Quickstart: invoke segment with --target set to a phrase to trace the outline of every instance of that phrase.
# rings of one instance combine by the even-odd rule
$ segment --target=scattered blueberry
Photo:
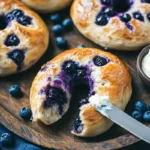
[[[150,122],[150,111],[146,111],[143,116],[144,121],[149,122]]]
[[[100,15],[99,13],[97,17],[96,18],[96,24],[99,25],[103,26],[107,24],[108,24],[108,20],[109,20],[107,16],[100,13]]]
[[[63,27],[66,29],[71,29],[73,25],[73,23],[71,19],[65,19],[62,23]]]
[[[60,88],[56,87],[52,87],[48,86],[45,90],[46,96],[46,98],[44,102],[44,107],[47,108],[51,107],[51,106],[56,104],[57,105],[58,105],[59,114],[62,115],[63,111],[63,106],[66,102],[67,104],[67,99],[66,92],[65,92]]]
[[[95,56],[93,59],[94,64],[97,66],[102,66],[106,65],[109,61],[108,59],[101,56]]]
[[[26,120],[30,120],[30,119],[32,115],[32,113],[30,109],[31,108],[25,107],[21,109],[19,113],[22,118]]]
[[[6,22],[8,23],[13,20],[23,16],[24,14],[22,10],[16,9],[12,11],[6,15]]]
[[[1,30],[5,29],[7,25],[5,21],[5,17],[3,16],[4,15],[0,16],[0,30]]]
[[[84,126],[80,123],[82,122],[79,116],[78,116],[75,121],[73,128],[74,132],[79,133],[81,133],[83,128],[81,127]]]
[[[17,19],[18,23],[20,23],[22,25],[26,26],[31,24],[31,19],[32,21],[31,17],[27,16],[22,16],[18,18]]]
[[[110,5],[111,4],[111,0],[101,0],[101,3],[104,5]]]
[[[106,9],[105,7],[104,12],[107,16],[111,17],[115,15],[115,12],[113,8],[111,7],[107,8]]]
[[[132,117],[139,121],[141,121],[143,116],[143,113],[140,111],[136,111],[138,110],[134,111],[133,110]]]
[[[20,42],[19,38],[14,34],[12,34],[8,36],[5,42],[5,45],[8,46],[17,46]]]
[[[52,14],[50,17],[50,20],[54,23],[59,23],[61,20],[60,14],[58,13],[54,13],[56,14]]]
[[[147,13],[147,17],[150,22],[150,12],[148,15]]]
[[[58,25],[54,25],[52,28],[52,32],[53,31],[55,35],[61,35],[63,33],[63,29],[61,25],[60,24],[56,24]]]
[[[78,45],[77,48],[86,48],[86,46],[82,44],[80,45]]]
[[[11,134],[9,133],[3,133],[0,138],[0,142],[3,146],[8,147],[12,145],[13,143],[13,138]]]
[[[57,37],[56,40],[56,45],[61,49],[66,49],[68,46],[67,40],[65,38],[61,37]]]
[[[20,97],[22,93],[21,89],[19,85],[14,85],[10,87],[9,90],[10,95],[14,97]]]
[[[128,14],[124,14],[120,16],[121,20],[124,22],[129,22],[131,20],[131,16]]]
[[[147,111],[147,106],[144,101],[137,101],[134,106],[134,109],[139,111],[143,112]]]
[[[135,12],[134,14],[133,12],[133,17],[138,20],[143,21],[144,21],[144,18],[140,12]]]

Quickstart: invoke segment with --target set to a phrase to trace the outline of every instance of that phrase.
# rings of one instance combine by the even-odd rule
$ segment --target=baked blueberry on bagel
[[[37,62],[47,49],[49,38],[48,31],[46,26],[40,17],[35,13],[29,9],[22,3],[17,0],[0,0],[0,76],[4,76],[20,72],[27,69]]]
[[[102,46],[110,49],[121,50],[139,50],[141,46],[142,47],[150,43],[150,2],[149,0],[85,0],[75,0],[72,6],[71,11],[71,15],[74,22],[74,23],[80,32],[86,37],[96,43]]]
[[[88,98],[80,100],[80,111],[79,115],[75,120],[72,131],[72,133],[78,136],[86,137],[90,137],[98,135],[108,130],[113,124],[111,121],[95,111],[89,99],[94,99],[98,97],[105,100],[106,96],[110,102],[117,107],[124,110],[130,98],[132,92],[130,76],[127,69],[123,63],[115,56],[109,53],[101,51],[97,49],[91,48],[76,48],[71,50],[66,51],[60,54],[50,61],[45,64],[38,73],[34,80],[32,84],[30,95],[30,102],[33,115],[33,122],[42,122],[47,125],[51,124],[62,118],[62,117],[67,111],[69,107],[72,94],[73,86],[80,83],[87,85],[89,88]]]
[[[21,1],[31,8],[41,13],[50,13],[56,11],[58,11],[66,7],[71,4],[72,0],[21,0]]]

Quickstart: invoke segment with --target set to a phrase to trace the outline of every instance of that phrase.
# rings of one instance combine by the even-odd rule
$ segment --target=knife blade
[[[118,108],[114,106],[108,101],[103,103],[103,102],[98,103],[94,103],[94,101],[90,101],[94,107],[96,111],[97,111],[114,122],[115,123],[119,125],[127,130],[139,138],[145,141],[150,144],[150,128],[146,126],[138,121],[134,119],[124,112]]]

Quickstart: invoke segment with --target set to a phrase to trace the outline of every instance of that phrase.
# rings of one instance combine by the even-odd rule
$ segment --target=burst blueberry
[[[110,5],[111,4],[111,0],[101,0],[101,3],[104,5]]]
[[[128,22],[131,20],[131,16],[128,14],[124,14],[120,16],[120,17],[122,21],[127,23]]]
[[[143,116],[144,121],[149,122],[150,122],[150,111],[146,111]]]
[[[52,28],[52,32],[53,31],[55,35],[61,35],[63,33],[63,29],[61,25],[60,24],[56,24],[58,25],[54,25]]]
[[[138,20],[143,22],[144,20],[144,18],[140,12],[135,12],[134,14],[133,12],[133,17]]]
[[[107,16],[100,13],[100,14],[97,15],[96,20],[96,24],[99,25],[103,26],[107,24],[108,24],[108,20],[109,20]]]
[[[61,37],[57,37],[56,40],[56,45],[61,49],[66,49],[68,46],[67,40],[65,38]]]
[[[44,108],[48,108],[54,105],[57,105],[58,106],[59,114],[62,115],[63,113],[63,106],[66,102],[67,104],[67,99],[66,92],[65,92],[60,88],[56,87],[52,87],[48,86],[49,87],[46,87],[45,91],[46,95],[46,98],[44,102]]]
[[[13,143],[13,138],[11,134],[9,133],[3,133],[0,138],[0,143],[5,147],[10,147]]]
[[[74,132],[77,133],[81,133],[83,128],[82,129],[83,124],[81,124],[82,122],[79,116],[75,119],[75,122],[73,128]]]
[[[143,112],[147,111],[147,106],[144,101],[138,100],[140,101],[135,102],[134,109],[139,111]]]
[[[22,10],[16,9],[12,11],[6,15],[6,22],[8,23],[13,20],[23,16],[24,14]]]
[[[73,25],[73,23],[71,19],[65,19],[62,24],[65,29],[71,29]]]
[[[5,45],[8,46],[17,46],[20,42],[19,38],[14,34],[12,34],[8,36],[5,42]]]
[[[61,20],[60,14],[58,13],[54,13],[56,14],[52,14],[50,17],[50,20],[54,23],[59,23]]]
[[[94,64],[97,66],[102,66],[106,65],[109,61],[108,59],[101,56],[95,56],[93,59]]]
[[[27,16],[22,16],[18,18],[17,19],[18,23],[20,23],[22,25],[26,26],[31,24],[31,19],[32,21],[31,17]]]
[[[32,113],[30,109],[31,108],[25,107],[23,107],[20,111],[19,113],[22,118],[26,120],[30,120],[32,115]]]
[[[141,121],[143,116],[143,113],[140,111],[136,111],[138,110],[134,111],[133,110],[132,117],[139,121]]]
[[[14,85],[10,87],[9,90],[10,95],[14,97],[19,97],[23,94],[22,93],[21,89],[19,85]]]
[[[22,63],[23,63],[25,56],[25,55],[24,51],[23,51],[16,49],[17,50],[13,50],[13,51],[8,53],[8,58],[12,59],[16,64],[18,67],[17,69],[19,70],[22,68],[20,68]]]

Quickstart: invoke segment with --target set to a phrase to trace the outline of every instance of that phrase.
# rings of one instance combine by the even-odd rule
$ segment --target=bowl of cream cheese
[[[150,86],[150,45],[149,45],[144,48],[142,50],[139,54],[137,60],[137,70],[142,80],[149,86]]]

